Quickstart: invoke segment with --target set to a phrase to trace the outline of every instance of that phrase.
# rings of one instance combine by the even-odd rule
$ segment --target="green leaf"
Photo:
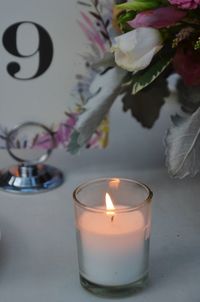
[[[79,149],[88,143],[93,134],[101,123],[107,114],[111,107],[113,103],[120,93],[121,89],[121,85],[127,73],[128,72],[118,67],[104,69],[104,73],[97,73],[90,87],[91,91],[93,91],[93,95],[84,106],[84,110],[79,116],[76,124],[75,129],[72,134],[70,142],[68,146],[68,151],[73,154],[78,153]]]
[[[78,153],[81,147],[78,143],[79,132],[78,131],[74,130],[70,138],[70,141],[68,145],[67,150],[69,153],[74,154],[74,155]]]
[[[144,127],[149,129],[153,127],[156,121],[159,117],[160,111],[164,104],[164,100],[169,94],[169,92],[166,78],[167,78],[170,71],[168,68],[154,81],[153,85],[150,85],[139,92],[135,95],[132,94],[132,85],[130,84],[123,93],[122,101],[123,103],[123,109],[125,112],[130,111],[133,117]]]
[[[148,0],[150,1],[144,0],[135,0],[131,2],[128,2],[117,5],[117,8],[122,9],[129,10],[133,10],[138,12],[142,11],[156,8],[160,6],[160,1],[156,0]]]
[[[164,56],[159,59],[153,64],[149,66],[143,71],[133,76],[132,81],[134,83],[133,85],[132,94],[134,95],[146,87],[154,81],[168,66],[171,62],[172,58],[168,56]]]
[[[129,21],[133,20],[135,18],[136,14],[136,12],[132,11],[124,11],[120,14],[119,15],[117,21],[121,29],[126,32],[127,31],[132,30],[132,28],[126,23]]]
[[[200,172],[200,119],[200,108],[198,108],[192,115],[186,118],[181,120],[169,129],[166,139],[166,162],[169,172],[173,177],[182,179],[187,176],[191,176],[193,177]]]

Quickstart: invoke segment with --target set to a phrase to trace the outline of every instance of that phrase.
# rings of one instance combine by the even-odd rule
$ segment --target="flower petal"
[[[187,12],[179,10],[173,7],[163,7],[165,8],[160,8],[153,10],[147,10],[149,11],[139,13],[133,20],[128,22],[129,25],[134,28],[142,27],[146,27],[161,28],[175,24],[186,16]]]
[[[186,85],[200,85],[200,54],[196,51],[195,51],[191,48],[187,47],[189,48],[187,49],[178,48],[178,49],[175,55],[173,63],[174,63],[174,67],[177,72],[177,73],[181,75]]]
[[[147,67],[150,63],[153,57],[162,47],[162,39],[160,34],[158,30],[150,28],[139,28],[137,29],[122,35],[115,38],[115,43],[112,48],[115,54],[115,61],[118,66],[129,71],[134,72],[141,70]]]

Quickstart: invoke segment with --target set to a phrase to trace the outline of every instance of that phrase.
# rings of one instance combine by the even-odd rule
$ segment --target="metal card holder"
[[[62,184],[64,179],[62,172],[58,169],[54,167],[48,165],[44,165],[44,162],[48,159],[52,152],[55,146],[55,141],[53,132],[49,128],[44,125],[40,123],[34,122],[25,122],[15,127],[7,134],[6,141],[6,147],[8,152],[12,158],[19,162],[19,164],[11,167],[7,170],[0,171],[0,189],[7,192],[16,193],[28,193],[30,194],[35,193],[39,193],[51,190],[56,188]],[[12,150],[12,138],[18,134],[20,130],[30,126],[39,127],[43,130],[48,133],[51,139],[52,144],[50,148],[43,154],[39,158],[31,160],[27,160],[19,157],[14,154]]]

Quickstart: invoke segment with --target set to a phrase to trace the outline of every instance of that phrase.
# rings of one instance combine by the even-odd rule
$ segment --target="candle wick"
[[[114,214],[112,217],[111,215],[111,222],[113,222],[114,218]]]

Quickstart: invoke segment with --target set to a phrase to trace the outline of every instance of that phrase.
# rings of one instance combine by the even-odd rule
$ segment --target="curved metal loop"
[[[53,132],[46,126],[41,123],[29,121],[18,125],[11,130],[7,135],[6,140],[6,147],[8,152],[12,158],[21,163],[24,165],[29,166],[39,164],[45,162],[48,158],[52,152],[54,147],[55,147],[55,140]],[[39,158],[32,160],[28,160],[21,158],[17,156],[11,151],[12,145],[12,139],[13,135],[16,135],[22,129],[29,126],[34,126],[39,127],[46,131],[50,136],[52,143],[52,144],[51,148],[47,149],[44,155],[43,153]]]

